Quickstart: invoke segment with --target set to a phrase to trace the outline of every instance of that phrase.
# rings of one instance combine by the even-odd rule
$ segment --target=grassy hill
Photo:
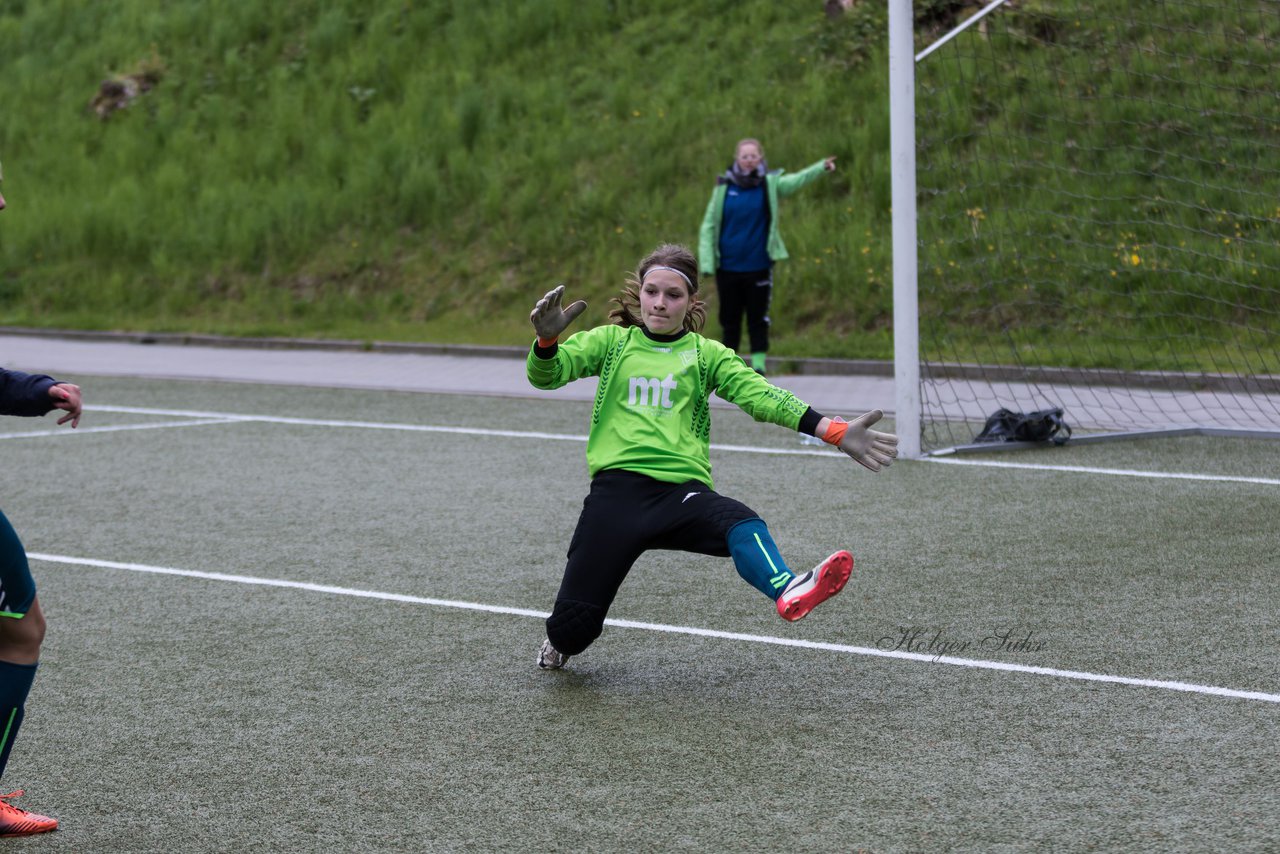
[[[779,268],[774,313],[777,354],[887,359],[891,354],[890,185],[884,3],[864,1],[838,20],[827,19],[818,0],[611,0],[532,0],[511,4],[433,0],[284,0],[265,4],[135,0],[98,4],[57,0],[3,0],[0,4],[0,149],[10,210],[0,216],[0,324],[505,344],[528,341],[527,311],[535,297],[559,281],[592,303],[588,320],[600,323],[625,271],[659,241],[694,243],[709,191],[743,135],[762,138],[770,166],[797,170],[829,154],[838,156],[839,171],[787,201],[781,215],[792,260]],[[966,4],[934,0],[914,3],[922,32],[947,27]],[[103,81],[139,88],[126,107],[108,112]],[[1027,1],[1010,5],[1010,14],[1050,15],[1054,4]]]
[[[761,137],[771,165],[800,168],[830,153],[839,156],[840,172],[789,203],[784,213],[793,253],[826,261],[817,275],[788,270],[779,292],[779,326],[792,328],[842,286],[838,259],[850,249],[850,236],[887,233],[887,137],[882,63],[853,62],[818,3],[581,2],[548,0],[512,4],[391,0],[241,4],[131,0],[102,5],[54,0],[0,5],[0,69],[6,82],[0,138],[9,204],[0,232],[0,322],[8,324],[524,344],[530,302],[559,281],[591,301],[597,321],[628,268],[659,241],[694,242],[711,185],[742,135]],[[88,106],[104,78],[149,73],[156,85],[102,121]],[[883,293],[859,296],[868,314],[889,311]]]

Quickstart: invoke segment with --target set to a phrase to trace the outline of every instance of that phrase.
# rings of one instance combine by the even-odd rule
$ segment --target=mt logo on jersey
[[[649,377],[630,377],[628,406],[659,406],[666,409],[671,409],[673,405],[671,393],[678,385],[673,374],[669,373],[665,378],[661,379]]]

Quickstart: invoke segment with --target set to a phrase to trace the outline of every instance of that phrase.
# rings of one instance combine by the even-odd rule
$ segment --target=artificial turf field
[[[12,851],[790,851],[1275,850],[1280,847],[1280,633],[1280,442],[1196,438],[1168,439],[968,457],[1032,468],[902,461],[878,476],[733,410],[714,413],[713,456],[717,488],[758,510],[794,569],[805,570],[839,546],[852,549],[857,563],[850,587],[799,624],[788,624],[721,559],[652,551],[634,567],[600,641],[558,673],[533,666],[587,482],[583,455],[589,403],[64,376],[82,383],[89,408],[75,435],[48,418],[0,421],[4,511],[25,541],[49,624],[43,658],[3,786],[28,790],[18,804],[60,818],[58,833],[2,843]]]

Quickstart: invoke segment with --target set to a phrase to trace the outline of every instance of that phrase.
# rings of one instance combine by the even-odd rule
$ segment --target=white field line
[[[157,422],[140,424],[74,428],[67,426],[49,430],[8,433],[0,434],[0,439],[15,439],[31,437],[66,436],[73,436],[91,433],[100,433],[196,426],[215,424],[235,423],[241,419],[231,419],[223,417],[167,422]]]
[[[1229,482],[1280,486],[1280,479],[1255,477],[1185,473],[1157,472],[1137,470],[1055,465],[993,461],[966,460],[950,458],[925,458],[929,462],[950,465],[975,466],[1001,468],[1024,469],[1090,474],[1102,474],[1116,476],[1200,481]]]
[[[1280,703],[1280,694],[1235,689],[1175,681],[1147,679],[955,657],[768,636],[609,618],[604,622],[614,627],[680,635],[703,637],[848,654],[1034,675],[1082,681],[1125,685],[1215,696]],[[287,580],[201,571],[38,553],[27,553],[30,559],[55,563],[220,581],[251,585],[297,589],[312,592],[543,619],[549,615],[544,611],[357,589]]]
[[[245,415],[230,413],[143,408],[120,406],[94,406],[94,410],[132,414],[179,416],[218,419],[228,422],[236,421],[311,426],[470,435],[482,437],[498,437],[566,441],[586,443],[587,435],[492,429],[342,420],[301,418],[267,415]],[[823,448],[801,449],[778,449],[747,446],[711,444],[712,450],[779,455],[814,455],[840,458],[840,452]]]
[[[94,410],[134,414],[163,415],[213,419],[209,423],[240,421],[297,425],[435,433],[580,442],[587,442],[587,436],[529,431],[517,431],[323,419],[294,418],[285,416],[259,415],[102,405],[93,407]],[[1280,479],[1084,467],[926,457],[925,462],[998,468],[1008,468],[1164,479],[1245,483],[1280,487]],[[785,456],[818,456],[836,459],[845,459],[839,451],[825,448],[787,449],[718,444],[712,443],[709,448],[719,451]]]
[[[586,442],[587,436],[528,431],[518,431],[361,421],[301,418],[284,416],[162,409],[100,405],[94,406],[92,410],[132,414],[182,416],[193,418],[218,419],[227,422],[244,422],[361,429],[470,435],[490,437],[527,438],[551,440]]]

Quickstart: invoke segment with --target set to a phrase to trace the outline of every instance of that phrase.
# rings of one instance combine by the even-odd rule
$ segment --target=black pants
[[[772,269],[751,272],[732,272],[718,269],[715,276],[719,303],[719,318],[723,332],[722,342],[731,350],[737,351],[740,342],[742,315],[745,310],[751,353],[768,352],[769,314],[772,292]]]
[[[714,492],[698,480],[679,484],[658,481],[641,474],[619,470],[606,470],[595,475],[568,550],[566,569],[551,617],[547,621],[548,637],[559,652],[572,656],[584,651],[599,635],[607,612],[629,570],[642,553],[650,549],[670,549],[724,557],[730,556],[726,538],[729,530],[742,521],[760,517],[743,503]]]

